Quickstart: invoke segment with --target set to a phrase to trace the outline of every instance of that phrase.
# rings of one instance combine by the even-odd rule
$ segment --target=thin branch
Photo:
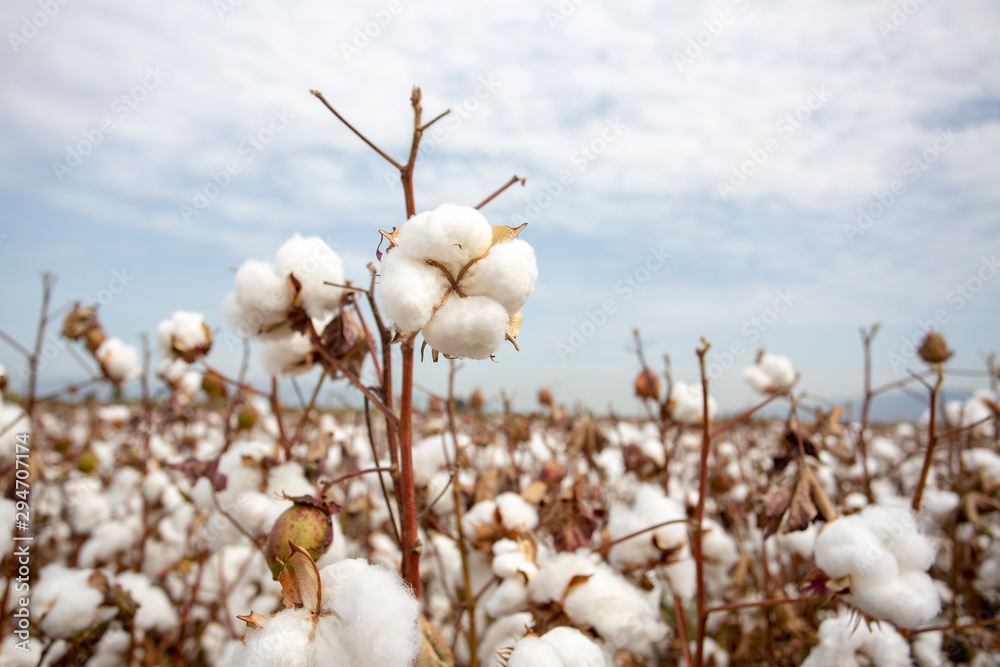
[[[373,143],[359,131],[355,128],[342,116],[334,109],[320,92],[316,90],[309,91],[320,100],[345,126],[353,132],[363,141],[377,153],[398,169],[402,170],[403,166],[387,154],[381,149]]]
[[[441,113],[437,116],[419,128],[421,132],[425,131],[435,123],[442,118],[447,115],[451,113],[451,109],[447,109]]]
[[[714,438],[753,416],[753,414],[774,400],[786,394],[772,394],[765,400],[757,404],[739,415],[728,422],[712,431],[711,438]]]
[[[29,361],[32,355],[30,351],[19,343],[12,337],[2,330],[0,330],[0,338],[6,342]]]
[[[519,181],[524,186],[526,182],[525,178],[514,175],[510,180],[476,206],[475,209],[478,210],[482,208],[510,187]]]
[[[622,542],[669,525],[680,523],[685,523],[694,524],[694,519],[677,519],[665,521],[642,529],[606,543],[597,548],[592,550],[592,553],[597,553],[604,554],[616,545]]]

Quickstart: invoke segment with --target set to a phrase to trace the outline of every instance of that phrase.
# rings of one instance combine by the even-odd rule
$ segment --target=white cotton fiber
[[[174,354],[174,344],[185,350],[208,346],[209,342],[204,316],[200,313],[184,311],[175,311],[169,320],[161,321],[157,328],[157,335],[158,341],[163,351],[170,355]]]
[[[14,461],[17,453],[24,453],[17,451],[18,436],[22,434],[31,434],[30,421],[21,407],[16,405],[5,405],[0,398],[0,461],[7,463]]]
[[[109,337],[96,350],[95,355],[109,379],[116,384],[120,384],[138,376],[140,372],[139,352],[136,348],[126,344],[118,338]]]
[[[671,417],[681,423],[691,425],[698,425],[702,424],[704,412],[703,405],[703,392],[700,384],[687,384],[683,382],[676,382],[672,388],[669,406]],[[710,420],[713,419],[718,409],[715,397],[709,396],[708,408]]]
[[[138,610],[134,619],[136,627],[146,631],[154,630],[164,634],[180,626],[180,619],[174,606],[163,589],[153,585],[149,578],[142,574],[131,572],[122,572],[117,576],[115,581],[131,594],[132,598],[138,605]]]
[[[796,379],[796,373],[791,362],[787,357],[765,353],[760,356],[755,365],[744,368],[744,379],[757,391],[764,394],[784,392],[791,388]]]
[[[342,259],[318,236],[302,237],[297,233],[284,243],[277,252],[275,264],[277,274],[285,279],[290,273],[302,284],[300,304],[311,318],[325,318],[339,310],[343,289],[335,285],[344,285],[344,268]]]
[[[940,600],[933,582],[926,572],[934,560],[935,548],[929,539],[918,532],[916,518],[906,506],[872,505],[856,514],[842,517],[829,523],[817,538],[815,549],[815,563],[833,579],[851,575],[852,593],[844,598],[859,609],[877,618],[891,621],[900,627],[913,628],[932,619],[940,611]]]
[[[600,647],[592,640],[577,629],[572,627],[562,626],[551,630],[541,637],[541,641],[552,647],[565,667],[603,667],[610,664]]]
[[[448,356],[476,359],[485,359],[495,352],[504,341],[510,317],[507,311],[497,302],[486,297],[478,296],[463,298],[452,295],[437,312],[423,330],[423,337],[431,347]]]
[[[309,356],[314,348],[311,338],[301,333],[294,332],[286,336],[275,339],[262,341],[260,347],[260,358],[262,367],[268,375],[294,375],[302,373],[310,369],[312,365]]]
[[[532,530],[538,525],[538,515],[536,509],[519,495],[512,492],[505,492],[496,497],[495,502],[501,516],[502,525],[509,529]]]
[[[587,557],[583,555],[569,552],[563,552],[542,560],[539,564],[539,572],[531,581],[529,585],[529,597],[533,602],[541,604],[561,601],[571,580],[575,577],[593,575],[596,571],[597,565]]]
[[[520,311],[533,291],[538,275],[535,253],[531,246],[523,240],[516,239],[493,247],[488,255],[471,266],[460,285],[464,293],[470,296],[487,296],[498,302],[512,315]]]
[[[474,208],[447,203],[440,205],[437,209],[414,216],[401,227],[397,239],[398,247],[405,254],[419,261],[432,259],[447,267],[454,279],[468,262],[486,252],[492,241],[492,229],[484,216]]]
[[[507,667],[564,667],[564,664],[554,649],[538,637],[529,636],[523,638],[516,643],[507,663]]]
[[[442,271],[436,267],[428,265],[394,249],[385,254],[382,259],[379,282],[383,305],[383,313],[400,332],[407,333],[419,331],[427,324],[444,295],[450,284]]]
[[[41,618],[41,629],[47,636],[55,638],[69,638],[77,635],[108,615],[101,612],[101,605],[104,599],[103,592],[89,585],[89,579],[94,570],[87,569],[70,569],[58,564],[51,564],[44,567],[39,573],[38,583],[32,586],[32,614],[37,618]],[[113,618],[116,611],[107,607],[103,612],[109,612]]]
[[[909,646],[899,633],[889,624],[872,624],[870,631],[864,621],[849,614],[843,615],[823,620],[819,628],[820,644],[812,649],[806,660],[802,663],[802,667],[856,667],[861,664],[871,664],[877,667],[909,667],[911,663]],[[857,659],[859,655],[867,658],[863,663]]]
[[[521,612],[496,619],[487,629],[479,643],[477,656],[481,665],[492,667],[498,667],[502,664],[495,653],[501,649],[513,646],[526,633],[526,627],[534,626],[534,620],[531,612]]]
[[[255,337],[264,329],[283,321],[292,302],[292,290],[285,276],[279,275],[274,266],[268,262],[252,259],[244,262],[236,272],[234,293],[224,301],[224,314],[230,326],[240,337]]]

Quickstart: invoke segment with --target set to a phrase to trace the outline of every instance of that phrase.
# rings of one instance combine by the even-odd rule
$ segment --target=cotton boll
[[[471,266],[460,283],[461,289],[470,296],[487,296],[497,301],[512,315],[520,311],[533,291],[538,274],[534,249],[527,243],[519,238],[493,247],[488,255]]]
[[[38,583],[32,587],[32,611],[36,618],[41,618],[40,628],[49,637],[67,639],[77,635],[108,616],[113,617],[117,611],[111,608],[100,609],[104,598],[103,592],[89,585],[88,581],[93,571],[89,569],[70,569],[58,564],[51,564],[44,567],[39,573]]]
[[[744,369],[744,379],[757,391],[765,394],[784,392],[791,388],[797,378],[793,365],[787,357],[765,353],[760,356],[755,365]]]
[[[517,575],[513,577],[505,579],[489,593],[482,606],[486,613],[491,617],[495,618],[527,610],[528,604],[528,594],[525,582]]]
[[[481,665],[493,667],[499,667],[500,663],[497,658],[496,652],[501,649],[514,646],[525,633],[525,626],[530,627],[534,625],[534,620],[531,612],[521,612],[496,619],[488,628],[479,642],[477,656]]]
[[[571,580],[578,576],[592,576],[596,570],[596,564],[584,555],[567,552],[563,552],[540,561],[538,574],[529,582],[529,595],[532,602],[542,604],[561,601]]]
[[[233,298],[228,297],[224,303],[224,314],[231,328],[241,337],[256,337],[264,330],[280,323],[285,320],[293,298],[292,289],[287,280],[287,275],[279,275],[272,263],[251,259],[243,263],[236,272]]]
[[[848,601],[872,616],[890,621],[900,627],[911,629],[929,621],[940,611],[940,601],[932,580],[926,573],[910,571],[890,579],[881,579],[867,578],[854,582],[852,595],[845,597]]]
[[[825,619],[820,625],[819,632],[820,644],[813,648],[801,667],[840,667],[861,664],[856,656],[860,655],[866,658],[865,664],[871,663],[877,667],[907,667],[911,666],[909,646],[894,628],[886,624],[873,624],[870,631],[864,622],[859,623],[848,613],[839,616]]]
[[[551,630],[541,637],[542,641],[553,648],[565,667],[603,667],[611,664],[599,646],[576,628],[561,626]]]
[[[297,375],[310,369],[313,361],[312,354],[314,348],[311,338],[301,333],[294,332],[289,335],[275,340],[263,340],[260,347],[261,363],[266,373],[273,376],[285,374],[290,375]]]
[[[263,629],[247,632],[244,645],[238,647],[229,657],[227,664],[231,667],[271,667],[276,664],[285,667],[311,667],[319,664],[314,657],[316,645],[312,636],[312,625],[308,618],[310,614],[305,608],[286,609],[273,617]],[[348,663],[343,658],[343,652],[330,654],[328,664],[338,667],[347,667]]]
[[[176,311],[169,320],[161,321],[157,328],[157,338],[162,349],[169,355],[175,354],[175,343],[180,350],[191,350],[207,347],[210,343],[209,334],[203,314],[184,311]]]
[[[474,258],[483,254],[489,249],[493,239],[491,227],[484,216],[474,208],[447,203],[441,205],[433,211],[422,213],[411,218],[400,228],[397,238],[398,248],[405,254],[419,261],[434,260],[446,267],[454,278]]]
[[[160,588],[153,585],[149,578],[142,574],[130,572],[122,572],[116,578],[116,582],[131,594],[132,598],[139,605],[135,618],[136,627],[146,631],[155,630],[160,633],[166,633],[179,626],[180,620],[176,610],[164,591]]]
[[[981,472],[985,477],[995,479],[1000,478],[1000,455],[986,448],[972,448],[961,451],[961,455],[964,468],[969,471]]]
[[[496,497],[495,502],[501,516],[502,523],[505,528],[511,529],[530,530],[535,528],[538,524],[538,515],[536,509],[515,492],[505,492]]]
[[[926,632],[917,634],[914,638],[911,645],[911,650],[914,663],[919,667],[939,667],[946,664],[948,660],[942,650],[943,633],[939,631],[932,632]]]
[[[506,663],[507,667],[564,667],[564,663],[552,647],[537,637],[528,636],[521,639],[514,645],[514,649]]]
[[[445,294],[450,284],[442,271],[436,267],[428,265],[397,250],[390,251],[383,256],[380,273],[380,288],[383,304],[383,313],[399,331],[406,333],[418,331],[428,323]]]
[[[136,545],[142,537],[141,516],[131,516],[126,519],[119,521],[108,521],[97,526],[93,531],[90,538],[81,547],[78,558],[78,563],[83,567],[93,567],[99,564],[107,563]]]
[[[703,393],[701,385],[689,385],[683,382],[676,382],[672,389],[669,405],[671,417],[680,423],[692,425],[701,425],[703,418]],[[714,419],[718,408],[716,398],[709,396],[708,410],[710,419]]]
[[[277,273],[284,277],[292,274],[301,283],[300,304],[309,316],[315,318],[323,318],[333,314],[339,310],[343,289],[335,286],[345,284],[343,260],[318,236],[302,237],[297,233],[278,249],[275,262]]]
[[[508,312],[497,302],[487,297],[475,296],[464,298],[451,295],[438,310],[423,330],[423,337],[431,347],[448,356],[475,359],[485,359],[494,353],[504,341],[510,319]]]
[[[175,386],[182,381],[189,368],[189,364],[182,359],[178,358],[166,358],[163,363],[159,375],[170,385]]]
[[[140,372],[139,355],[136,348],[126,344],[118,338],[112,337],[106,339],[96,350],[95,355],[108,378],[115,384],[120,384],[138,376]]]
[[[898,573],[898,566],[893,555],[884,549],[875,535],[857,514],[840,518],[827,524],[817,539],[815,549],[817,566],[832,578],[841,578],[853,572],[863,572],[865,576],[887,579],[894,578]]]
[[[25,412],[18,406],[4,405],[0,398],[0,462],[11,463],[16,459],[17,445],[19,441],[18,436],[31,433],[30,422]]]

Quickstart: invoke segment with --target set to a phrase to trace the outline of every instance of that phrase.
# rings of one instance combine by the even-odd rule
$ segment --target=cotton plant
[[[206,323],[203,314],[185,311],[175,311],[170,319],[160,322],[157,328],[157,339],[164,353],[170,358],[178,358],[190,363],[207,354],[211,347],[213,339],[213,333]]]
[[[382,232],[391,245],[382,258],[380,285],[384,312],[396,329],[399,337],[406,338],[421,332],[426,343],[434,350],[449,357],[484,359],[493,355],[506,338],[517,347],[516,337],[520,329],[522,308],[533,291],[538,274],[534,252],[530,245],[517,237],[524,225],[516,229],[504,226],[491,227],[484,216],[475,208],[443,203],[437,209],[414,216],[391,233]]]
[[[103,376],[113,385],[117,387],[138,376],[141,370],[140,355],[136,348],[115,337],[108,337],[104,331],[94,307],[77,305],[64,317],[62,336],[70,340],[82,340],[86,348],[98,363]]]
[[[909,646],[906,641],[891,625],[878,623],[873,624],[869,627],[861,618],[846,613],[823,620],[819,628],[819,644],[811,650],[802,667],[859,667],[870,664],[876,667],[908,667],[912,665]]]
[[[790,360],[786,357],[767,353],[761,350],[754,365],[744,369],[743,376],[753,389],[762,394],[778,394],[787,392],[793,386],[798,376]]]

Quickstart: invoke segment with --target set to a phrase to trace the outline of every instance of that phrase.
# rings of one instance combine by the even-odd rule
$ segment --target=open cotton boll
[[[691,425],[701,425],[703,418],[703,393],[701,385],[689,385],[683,382],[676,382],[672,388],[669,406],[671,417],[681,423]],[[718,409],[715,397],[709,396],[708,410],[710,419],[714,419]]]
[[[519,495],[512,492],[505,492],[496,497],[495,502],[501,516],[502,524],[509,529],[532,530],[538,525],[538,514],[536,509]]]
[[[982,473],[985,477],[995,479],[1000,478],[1000,457],[997,453],[985,448],[980,447],[976,448],[966,449],[961,452],[962,461],[964,468],[968,471],[977,471]]]
[[[204,316],[200,313],[184,311],[175,311],[169,320],[161,321],[157,328],[157,338],[162,349],[169,354],[173,354],[175,342],[181,349],[192,349],[209,346],[209,335]]]
[[[819,630],[820,644],[812,649],[806,660],[802,663],[802,667],[858,667],[863,664],[871,664],[877,667],[908,667],[912,664],[910,660],[910,649],[905,640],[890,624],[872,624],[871,629],[863,622],[859,622],[848,613],[839,616],[825,619],[820,625]],[[863,655],[864,663],[857,658]]]
[[[611,664],[599,646],[576,628],[565,626],[561,626],[551,630],[539,639],[553,648],[564,666],[569,667],[604,667]]]
[[[791,388],[796,379],[796,373],[790,360],[786,357],[767,353],[763,353],[754,365],[744,369],[744,379],[757,391],[764,394],[784,392]]]
[[[459,285],[468,296],[487,296],[498,302],[512,315],[520,311],[533,291],[538,275],[537,265],[534,251],[528,243],[518,238],[493,247],[488,255],[471,266]]]
[[[180,358],[166,358],[163,363],[159,375],[167,382],[173,386],[178,385],[183,379],[189,368],[189,364]]]
[[[18,436],[24,434],[31,434],[30,421],[22,408],[15,405],[6,405],[0,402],[0,461],[11,462],[15,460],[15,454],[17,450]]]
[[[224,300],[224,314],[230,326],[241,337],[256,337],[265,329],[284,321],[292,302],[293,294],[286,275],[279,275],[272,263],[252,259],[244,262],[237,271],[235,276],[233,297]]]
[[[166,633],[180,625],[180,619],[174,606],[163,589],[153,585],[149,578],[142,574],[131,572],[123,572],[116,576],[116,582],[129,592],[139,608],[134,618],[136,627],[146,631],[155,630],[161,633]]]
[[[120,384],[138,376],[140,372],[139,355],[136,348],[127,344],[115,337],[109,337],[96,350],[95,355],[108,378],[115,384]]]
[[[507,667],[564,667],[564,663],[553,648],[539,638],[532,636],[528,636],[519,640],[516,644],[506,663]]]
[[[591,576],[596,570],[596,564],[585,555],[569,552],[563,552],[541,560],[539,564],[539,573],[529,582],[529,595],[531,600],[536,603],[542,604],[561,601],[571,580],[578,576]]]
[[[485,217],[477,210],[471,207],[447,203],[432,211],[419,214],[411,218],[400,228],[397,238],[398,248],[405,254],[419,261],[432,259],[446,267],[454,278],[472,259],[481,255],[489,249],[492,242],[492,229]]]
[[[51,564],[44,567],[39,573],[38,582],[32,586],[32,613],[35,618],[41,618],[40,628],[49,637],[63,639],[74,637],[96,623],[115,616],[117,610],[111,607],[101,608],[104,597],[104,593],[88,584],[93,569],[70,569],[58,564]]]
[[[383,304],[383,313],[399,331],[406,333],[418,331],[427,324],[450,285],[443,272],[438,269],[401,252],[396,248],[383,255],[380,272],[380,288]]]
[[[266,373],[274,376],[286,374],[295,375],[302,373],[310,369],[312,365],[311,354],[314,348],[310,337],[294,331],[289,335],[273,340],[262,340],[260,347],[260,357],[261,363]]]
[[[533,615],[529,612],[520,612],[496,619],[487,629],[479,643],[477,656],[481,665],[492,667],[501,667],[502,663],[497,654],[498,650],[514,646],[524,635],[526,626],[530,627],[534,625]]]
[[[451,295],[423,329],[424,340],[434,349],[448,356],[475,359],[485,359],[494,353],[504,341],[510,319],[508,312],[498,302],[486,297],[474,296],[462,298]]]
[[[301,283],[302,287],[299,299],[301,305],[309,316],[315,318],[327,317],[339,310],[343,289],[334,285],[344,285],[344,267],[342,259],[318,236],[303,237],[296,233],[278,249],[275,262],[277,274],[284,278],[291,274]]]

